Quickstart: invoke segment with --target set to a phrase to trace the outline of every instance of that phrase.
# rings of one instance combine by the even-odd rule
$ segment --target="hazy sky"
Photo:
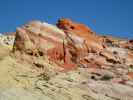
[[[83,23],[87,25],[92,28],[95,32],[103,34],[110,34],[121,37],[125,37],[132,38],[133,40],[133,0],[0,0],[0,32],[6,32],[15,31],[16,27],[20,26],[28,21],[33,20],[37,20],[48,21],[49,23],[53,23],[55,24],[58,18],[63,17],[70,18],[78,22]]]

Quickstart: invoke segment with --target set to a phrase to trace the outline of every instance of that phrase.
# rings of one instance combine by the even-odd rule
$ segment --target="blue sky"
[[[0,0],[0,32],[6,32],[15,31],[16,27],[20,26],[27,22],[27,21],[36,20],[46,21],[50,23],[55,24],[58,18],[63,17],[70,18],[78,22],[83,23],[87,25],[93,29],[93,30],[99,34],[108,34],[120,37],[131,38],[133,39],[133,0]]]

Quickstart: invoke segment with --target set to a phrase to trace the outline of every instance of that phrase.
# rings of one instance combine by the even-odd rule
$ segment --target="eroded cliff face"
[[[133,96],[133,57],[132,40],[127,40],[106,36],[99,36],[87,26],[73,21],[69,19],[59,19],[56,26],[49,24],[45,22],[37,21],[32,21],[22,26],[17,28],[15,34],[9,34],[5,36],[0,36],[0,47],[1,45],[0,54],[0,70],[2,71],[0,74],[0,87],[2,87],[3,91],[0,90],[0,100],[9,100],[11,99],[16,100],[20,100],[24,98],[26,100],[63,100],[126,100],[132,100]]]

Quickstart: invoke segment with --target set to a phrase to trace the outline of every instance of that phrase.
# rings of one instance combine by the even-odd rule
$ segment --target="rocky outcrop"
[[[72,60],[72,55],[69,50],[66,39],[65,41],[66,36],[64,32],[59,29],[55,26],[45,23],[43,23],[39,21],[33,21],[20,28],[17,28],[15,41],[14,45],[13,52],[20,51],[24,53],[26,53],[31,55],[40,56],[48,56],[49,59],[54,62],[60,66],[65,68],[69,67],[71,68],[75,66]]]
[[[78,65],[77,61],[81,62],[80,61],[80,59],[83,59],[87,54],[92,52],[95,53],[99,53],[104,47],[98,36],[90,29],[84,25],[73,22],[71,20],[67,19],[60,19],[57,24],[58,28],[55,26],[45,23],[43,23],[39,21],[34,21],[30,22],[22,27],[21,28],[17,28],[15,41],[13,51],[20,51],[25,53],[39,56],[48,55],[49,59],[50,59],[60,66],[62,66],[65,68],[67,67],[65,66],[72,68]],[[63,62],[62,64],[60,63]]]
[[[133,50],[133,40],[127,40],[129,41],[125,41],[123,44],[122,42],[120,46],[127,49]]]
[[[100,41],[100,39],[96,33],[92,31],[89,27],[85,26],[85,25],[74,22],[69,19],[60,19],[57,24],[57,26],[61,29],[68,35],[71,37],[72,37],[73,41],[75,41],[75,43],[79,44],[77,41],[78,41],[78,38],[75,37],[80,37],[83,43],[80,44],[86,44],[84,45],[86,45],[89,50],[90,48],[90,52],[98,52],[104,48],[103,43],[102,45],[102,41]]]
[[[120,39],[108,36],[99,36],[93,31],[88,27],[82,24],[76,23],[69,19],[61,19],[57,22],[57,26],[52,25],[45,22],[36,21],[32,21],[17,29],[15,33],[15,39],[12,52],[8,51],[8,53],[5,48],[0,49],[0,68],[1,72],[0,75],[0,87],[5,87],[0,90],[0,100],[16,99],[17,100],[25,99],[26,100],[32,99],[39,100],[46,100],[44,99],[53,100],[132,100],[133,96],[132,94],[133,90],[133,61],[132,40]]]
[[[11,35],[6,35],[0,34],[0,45],[9,46],[11,46],[9,45],[13,46],[15,38],[15,36]]]
[[[49,60],[66,69],[72,69],[77,67],[75,66],[82,65],[88,67],[94,66],[99,68],[109,63],[116,64],[126,64],[130,62],[130,65],[132,65],[132,60],[131,56],[132,54],[131,49],[125,47],[126,43],[125,40],[111,37],[105,37],[99,36],[88,27],[82,24],[77,23],[72,21],[69,19],[60,19],[57,23],[57,27],[53,25],[48,24],[44,22],[36,21],[29,22],[29,23],[21,27],[17,28],[15,41],[14,44],[13,48],[13,52],[19,51],[22,53],[24,53],[35,56],[47,56]],[[127,45],[131,44],[133,42],[131,41],[127,41]],[[91,55],[98,55],[95,59],[93,56],[93,59]],[[97,59],[96,58],[100,58],[99,60]],[[125,56],[128,55],[130,56]]]

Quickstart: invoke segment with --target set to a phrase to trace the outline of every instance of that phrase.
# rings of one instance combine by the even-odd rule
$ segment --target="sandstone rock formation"
[[[70,69],[73,67],[77,66],[77,61],[79,62],[83,60],[85,56],[92,52],[97,53],[99,53],[104,47],[98,36],[92,31],[87,27],[81,24],[75,23],[68,19],[60,19],[57,24],[57,26],[61,29],[59,29],[55,26],[50,25],[46,23],[42,23],[38,21],[34,21],[27,24],[20,28],[17,28],[16,35],[16,37],[13,51],[19,50],[20,51],[31,54],[36,55],[48,55],[50,59],[54,61],[57,64],[64,67],[65,68],[70,67]],[[63,62],[62,64],[59,62]]]
[[[74,22],[69,19],[60,19],[57,24],[57,26],[61,29],[69,36],[73,39],[74,42],[75,40],[75,43],[80,44],[76,41],[78,41],[78,38],[75,37],[79,37],[83,40],[81,41],[84,42],[83,44],[85,43],[88,49],[93,50],[95,51],[93,52],[97,52],[102,49],[103,49],[103,47],[102,43],[99,38],[97,34],[96,36],[96,33],[92,31],[89,27],[85,26],[85,25]]]
[[[2,45],[9,46],[9,45],[13,46],[14,42],[15,36],[11,35],[6,35],[0,34],[0,45]]]
[[[99,36],[93,31],[88,27],[82,24],[76,23],[69,19],[60,19],[56,26],[49,24],[45,22],[37,21],[32,21],[28,23],[21,27],[17,28],[15,34],[1,35],[0,38],[0,47],[1,45],[0,54],[0,71],[1,69],[0,78],[0,100],[31,100],[93,100],[132,100],[133,96],[133,61],[132,40],[119,39],[117,38],[106,36]],[[9,46],[6,46],[7,41]],[[7,38],[11,36],[13,38]],[[13,47],[9,49],[9,47]]]

